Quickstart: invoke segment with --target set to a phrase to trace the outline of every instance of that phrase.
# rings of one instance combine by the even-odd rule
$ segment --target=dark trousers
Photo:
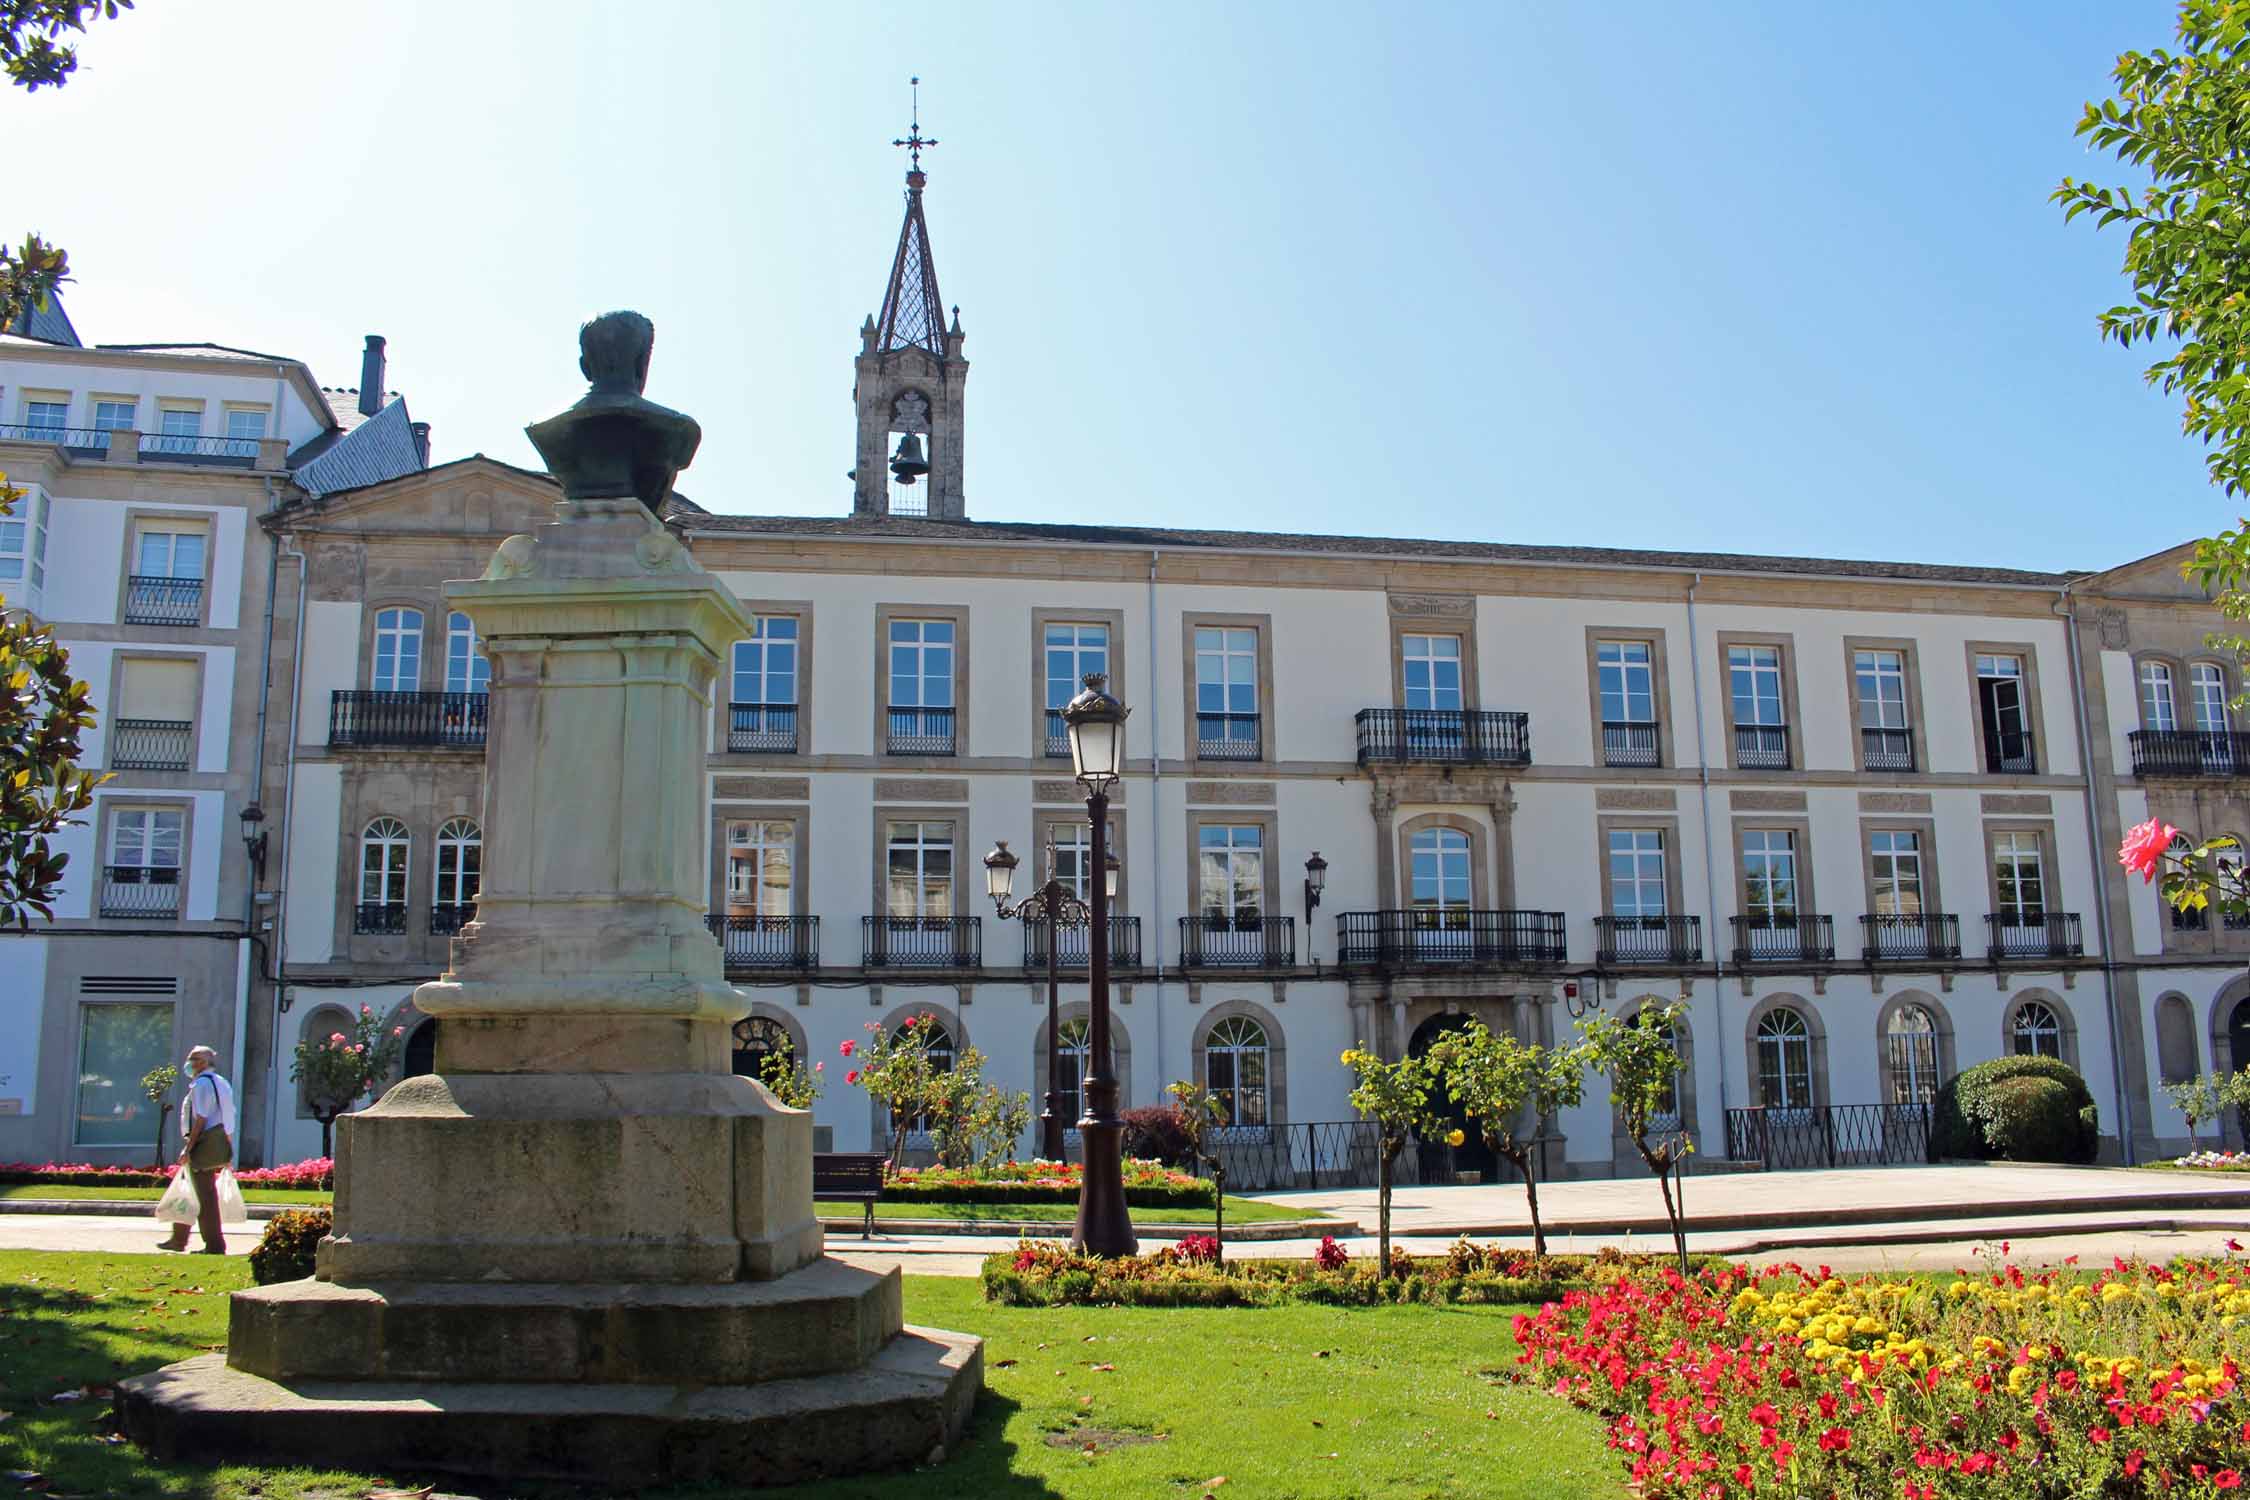
[[[225,1246],[216,1177],[231,1162],[231,1145],[225,1131],[213,1129],[203,1132],[182,1168],[189,1173],[198,1204],[198,1229],[204,1250],[223,1253]],[[185,1248],[188,1236],[188,1225],[175,1225],[169,1243],[176,1248]]]

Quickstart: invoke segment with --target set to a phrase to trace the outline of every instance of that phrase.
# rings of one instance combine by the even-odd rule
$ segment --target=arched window
[[[2213,662],[2197,662],[2190,669],[2190,699],[2196,730],[2208,732],[2222,732],[2229,728],[2228,697],[2223,669]]]
[[[1209,1093],[1224,1104],[1229,1125],[1262,1128],[1268,1121],[1269,1040],[1263,1026],[1246,1016],[1229,1016],[1214,1023],[1205,1038],[1206,1080]]]
[[[2025,1001],[2016,1011],[2012,1025],[2011,1048],[2013,1055],[2062,1059],[2062,1025],[2056,1012],[2042,1001]]]
[[[1090,1040],[1090,1021],[1083,1016],[1061,1020],[1057,1030],[1060,1075],[1053,1084],[1058,1096],[1057,1108],[1062,1110],[1066,1128],[1074,1128],[1082,1112],[1081,1084],[1089,1062]]]
[[[371,688],[380,691],[414,691],[420,688],[420,657],[423,627],[423,614],[417,609],[395,607],[379,610],[376,620]]]
[[[490,666],[472,622],[466,614],[456,611],[448,614],[446,676],[446,691],[452,693],[489,693]]]
[[[472,917],[481,882],[481,828],[468,818],[454,818],[443,824],[437,832],[435,874],[431,927],[433,933],[456,932]]]
[[[411,843],[405,826],[396,819],[380,816],[369,823],[363,832],[360,865],[360,887],[354,930],[363,933],[403,933]]]
[[[1890,1103],[1925,1105],[1933,1103],[1938,1086],[1937,1026],[1933,1017],[1924,1006],[1906,1003],[1892,1013],[1883,1039],[1890,1073]]]
[[[1812,1106],[1811,1034],[1804,1016],[1792,1007],[1778,1006],[1760,1019],[1755,1033],[1760,1103],[1768,1107],[1801,1108]]]
[[[2144,730],[2167,732],[2177,729],[2176,702],[2171,668],[2162,661],[2143,661],[2139,669],[2139,684],[2141,704],[2141,725]]]
[[[2160,1079],[2164,1084],[2186,1083],[2198,1073],[2199,1051],[2194,1032],[2193,1016],[2188,1001],[2177,993],[2160,998],[2155,1008],[2155,1025]]]
[[[1668,1135],[1679,1130],[1683,1121],[1679,1094],[1680,1074],[1675,1072],[1667,1076],[1660,1106],[1650,1115],[1649,1132],[1652,1136]],[[1679,1038],[1675,1027],[1661,1020],[1659,1011],[1645,1007],[1636,1018],[1637,1024],[1660,1030],[1677,1055],[1679,1051]]]
[[[738,1076],[762,1080],[763,1060],[771,1054],[794,1052],[794,1043],[786,1027],[774,1019],[753,1015],[737,1021],[732,1027],[732,1072]]]

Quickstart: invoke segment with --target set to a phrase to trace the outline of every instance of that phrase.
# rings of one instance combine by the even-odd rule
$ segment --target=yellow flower
[[[1465,1143],[1466,1137],[1463,1130],[1457,1128],[1448,1132],[1445,1138],[1446,1144],[1452,1147],[1460,1147]]]

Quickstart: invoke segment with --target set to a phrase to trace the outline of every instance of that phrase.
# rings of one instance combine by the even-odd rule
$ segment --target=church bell
[[[919,478],[929,472],[929,465],[925,458],[920,437],[913,432],[903,434],[889,465],[890,471],[901,485],[912,485]]]

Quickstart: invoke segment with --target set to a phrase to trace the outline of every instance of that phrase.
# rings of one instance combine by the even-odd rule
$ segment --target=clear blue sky
[[[2095,312],[2125,298],[2120,238],[2065,224],[2046,197],[2062,174],[2117,176],[2071,135],[2119,50],[2170,41],[2168,4],[1560,6],[650,4],[401,0],[365,5],[146,0],[135,14],[93,28],[67,90],[0,96],[0,231],[39,230],[74,253],[73,317],[88,340],[208,339],[305,357],[329,384],[355,383],[361,334],[389,336],[393,377],[447,459],[475,451],[530,463],[522,426],[575,399],[575,324],[610,306],[640,307],[659,327],[651,396],[699,417],[706,441],[681,489],[714,510],[838,514],[848,509],[855,329],[879,301],[898,224],[908,73],[921,74],[940,288],[969,333],[968,508],[979,519],[1098,520],[2057,566],[2107,566],[2213,530],[2233,515],[2133,354],[2097,342]]]

